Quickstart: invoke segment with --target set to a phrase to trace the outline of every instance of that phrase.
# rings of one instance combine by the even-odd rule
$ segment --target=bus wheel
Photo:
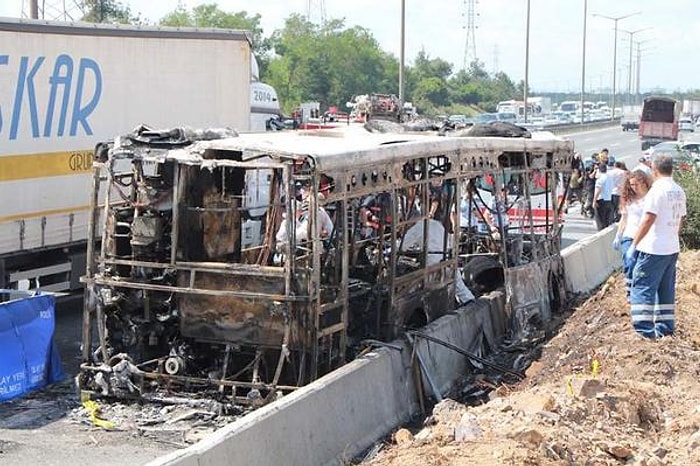
[[[503,266],[498,260],[487,256],[475,256],[468,261],[464,266],[463,271],[463,277],[466,285],[473,293],[484,294],[503,287],[505,282]]]

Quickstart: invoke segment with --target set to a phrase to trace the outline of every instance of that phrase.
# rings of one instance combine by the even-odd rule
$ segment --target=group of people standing
[[[639,159],[639,164],[629,171],[622,161],[617,161],[609,154],[606,148],[584,162],[579,154],[574,157],[573,172],[569,181],[569,194],[581,201],[581,214],[595,218],[597,229],[601,230],[617,222],[617,228],[613,248],[621,252],[627,294],[631,309],[631,317],[634,330],[644,337],[653,339],[671,335],[675,328],[675,296],[676,264],[680,248],[679,237],[683,219],[686,215],[686,196],[683,190],[673,179],[673,159],[667,156],[659,156],[651,160],[646,154]]]
[[[666,156],[658,156],[653,161],[643,158],[639,166],[624,175],[617,212],[620,216],[614,241],[613,248],[621,252],[633,328],[641,336],[653,339],[671,335],[675,328],[675,296],[676,264],[680,248],[679,235],[683,219],[686,214],[686,197],[684,191],[673,179],[673,160]]]

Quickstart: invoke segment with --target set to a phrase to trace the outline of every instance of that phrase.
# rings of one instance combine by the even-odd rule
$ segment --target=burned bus
[[[83,362],[78,380],[81,389],[112,396],[137,397],[160,389],[216,393],[241,403],[260,403],[305,384],[351,360],[367,341],[389,341],[463,306],[477,295],[505,287],[510,318],[523,323],[560,305],[563,282],[559,253],[561,218],[555,195],[556,180],[570,165],[573,149],[571,142],[554,138],[448,137],[402,134],[297,134],[230,134],[226,131],[152,130],[143,128],[96,150],[90,231],[95,240],[89,247],[83,327]]]

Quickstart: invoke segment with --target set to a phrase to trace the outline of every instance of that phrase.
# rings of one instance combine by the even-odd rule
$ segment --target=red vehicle
[[[665,140],[676,140],[678,136],[678,120],[680,112],[680,106],[678,101],[674,99],[666,97],[649,97],[644,100],[639,130],[639,135],[642,142],[642,150],[645,150]]]
[[[397,96],[393,94],[370,94],[370,118],[375,119],[392,120],[400,123],[401,107],[401,103]]]

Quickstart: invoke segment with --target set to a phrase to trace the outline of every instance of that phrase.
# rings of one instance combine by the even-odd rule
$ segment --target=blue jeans
[[[626,253],[629,248],[632,244],[633,238],[627,237],[623,237],[620,241],[620,245],[619,249],[622,256],[622,269],[624,277],[626,290],[626,295],[629,303],[631,286],[632,282],[632,272],[633,272],[637,254],[635,256],[631,261],[626,260]]]
[[[669,255],[656,255],[639,252],[632,273],[632,282],[630,298],[632,324],[635,331],[646,338],[658,338],[673,334],[675,327],[675,289],[677,253]]]

